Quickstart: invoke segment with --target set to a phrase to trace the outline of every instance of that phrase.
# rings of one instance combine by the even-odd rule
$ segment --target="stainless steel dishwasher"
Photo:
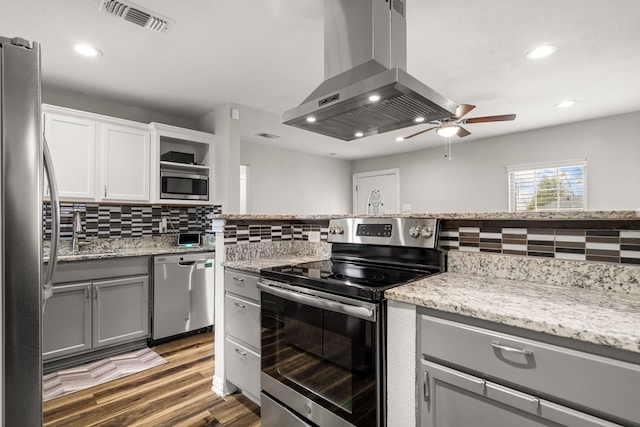
[[[213,325],[214,315],[214,259],[215,253],[195,253],[154,257],[153,296],[152,340],[156,340],[193,331]]]

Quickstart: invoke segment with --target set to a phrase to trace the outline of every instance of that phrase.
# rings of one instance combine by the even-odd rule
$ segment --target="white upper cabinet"
[[[96,122],[80,115],[71,112],[57,113],[44,108],[44,132],[51,153],[57,180],[59,194],[62,199],[83,200],[96,200]]]
[[[210,190],[208,200],[181,200],[160,198],[160,171],[170,171],[209,176],[209,188],[212,183],[213,147],[214,134],[157,123],[146,124],[97,114],[43,104],[44,130],[52,156],[61,201],[79,201],[138,202],[172,204],[211,204],[213,199]],[[193,163],[162,161],[162,155],[172,151],[192,156]]]
[[[101,200],[118,201],[149,201],[150,155],[150,131],[146,125],[124,125],[108,123],[103,123],[101,135],[102,191]]]

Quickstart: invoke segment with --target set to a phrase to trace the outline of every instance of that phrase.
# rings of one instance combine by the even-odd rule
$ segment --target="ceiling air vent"
[[[100,0],[99,11],[110,14],[159,34],[168,30],[173,21],[156,13],[138,6],[133,3],[115,0]]]
[[[272,134],[264,132],[258,132],[260,133],[256,133],[256,136],[269,139],[274,139],[279,138],[279,135]]]

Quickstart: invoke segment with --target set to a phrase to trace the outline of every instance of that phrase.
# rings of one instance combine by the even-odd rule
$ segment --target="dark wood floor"
[[[211,391],[214,368],[214,346],[213,333],[204,333],[159,345],[153,349],[169,363],[98,386],[70,394],[44,403],[44,426],[86,427],[95,426],[167,426],[175,427],[220,426],[249,427],[260,426],[259,407],[239,393],[222,399]]]

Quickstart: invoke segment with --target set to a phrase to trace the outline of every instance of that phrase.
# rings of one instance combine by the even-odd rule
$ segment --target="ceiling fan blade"
[[[434,127],[428,128],[427,129],[420,131],[410,135],[403,138],[403,140],[406,140],[414,137],[431,130],[438,128],[438,126]]]
[[[457,107],[455,116],[452,117],[455,119],[460,119],[476,107],[475,105],[466,104],[462,104]]]
[[[483,123],[488,122],[507,121],[511,121],[516,118],[516,114],[508,114],[506,115],[488,116],[480,117],[465,119],[462,123]]]
[[[471,134],[469,131],[464,128],[460,126],[458,131],[457,134],[458,137],[463,137],[467,136]]]

